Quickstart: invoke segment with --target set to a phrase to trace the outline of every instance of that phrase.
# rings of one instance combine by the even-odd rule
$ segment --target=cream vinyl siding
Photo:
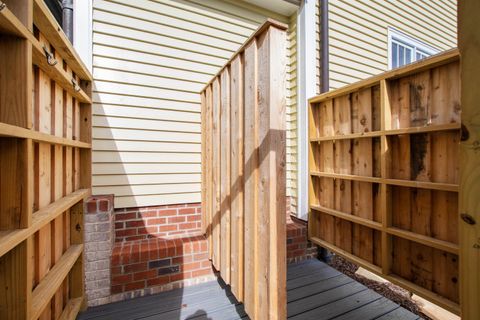
[[[287,149],[286,151],[287,161],[286,165],[287,183],[287,196],[290,197],[290,208],[288,208],[292,214],[296,214],[297,202],[296,203],[297,195],[297,15],[293,15],[290,19],[289,25],[289,29],[287,33],[288,45],[287,52],[288,56],[287,79],[287,106],[286,119],[287,123],[286,144]]]
[[[391,27],[404,33],[441,51],[449,49],[457,46],[456,31],[457,25],[455,0],[440,0],[436,1],[424,0],[413,1],[407,0],[386,1],[382,0],[329,0],[329,53],[330,89],[335,89],[385,71],[388,67],[388,40],[387,29]]]
[[[315,21],[316,31],[316,94],[320,94],[321,69],[321,53],[320,48],[321,50],[320,42],[321,34],[321,30],[320,1],[322,0],[317,0],[316,3]]]
[[[206,0],[94,0],[93,21],[93,74],[94,78],[93,101],[93,194],[115,193],[115,208],[201,202],[201,138],[200,91],[206,83],[265,19],[269,17],[288,23],[289,19],[248,4],[232,1]],[[296,128],[293,118],[295,113],[291,111],[295,97],[291,96],[289,101],[290,128]],[[294,163],[294,152],[289,145],[289,169]],[[290,75],[294,74],[294,66],[290,68]],[[295,84],[289,84],[289,88],[294,88]]]

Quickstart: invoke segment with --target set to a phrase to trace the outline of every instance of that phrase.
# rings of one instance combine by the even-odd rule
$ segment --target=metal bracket
[[[58,63],[56,59],[54,59],[54,57],[52,53],[48,51],[48,50],[44,44],[43,48],[47,61],[47,62],[50,66],[54,66]]]
[[[4,2],[0,1],[0,11],[2,11],[5,7],[6,9],[6,4]]]
[[[71,80],[73,87],[75,91],[75,92],[79,92],[81,89],[79,85],[78,84],[75,79],[72,78]]]

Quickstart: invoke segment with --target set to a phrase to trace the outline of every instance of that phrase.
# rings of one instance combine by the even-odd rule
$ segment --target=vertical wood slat
[[[309,200],[311,205],[309,235],[312,241],[324,246],[401,286],[429,299],[453,312],[459,313],[458,284],[458,235],[456,222],[458,198],[457,190],[445,191],[441,189],[448,184],[456,187],[458,174],[459,115],[460,111],[458,53],[447,52],[439,56],[415,65],[407,66],[322,95],[310,100],[310,140],[310,179]],[[333,103],[333,117],[327,107]],[[371,182],[365,183],[365,177],[371,178]],[[351,175],[345,184],[345,175]],[[445,247],[438,241],[446,241]]]
[[[205,210],[203,219],[208,225],[204,229],[209,240],[212,262],[223,278],[232,287],[232,291],[238,300],[244,302],[246,311],[252,319],[282,319],[286,317],[286,141],[285,97],[286,69],[286,26],[267,20],[202,91],[202,139],[203,147],[202,164],[204,183],[202,199]]]
[[[230,284],[231,246],[231,208],[230,185],[230,163],[231,159],[230,122],[230,113],[231,109],[230,100],[230,69],[227,65],[220,74],[220,162],[220,248],[220,271],[225,282]]]
[[[459,47],[461,55],[461,95],[462,107],[461,120],[463,128],[462,140],[460,144],[460,177],[459,181],[460,187],[459,209],[461,214],[469,215],[475,220],[476,224],[469,224],[464,221],[459,221],[460,260],[460,290],[461,312],[462,319],[480,319],[480,305],[477,300],[480,295],[480,201],[478,195],[480,191],[480,158],[478,154],[478,144],[480,137],[480,121],[478,103],[480,96],[477,83],[480,72],[480,64],[478,59],[480,38],[478,31],[478,17],[480,13],[480,3],[476,1],[458,1],[458,25]]]
[[[243,301],[244,254],[243,256],[244,244],[244,215],[243,211],[244,205],[243,201],[244,183],[244,170],[243,166],[244,162],[244,152],[243,148],[244,142],[243,137],[244,131],[243,88],[244,84],[243,73],[243,54],[239,54],[232,62],[231,67],[231,109],[230,116],[231,138],[231,179],[230,183],[231,201],[231,286],[233,294]]]
[[[389,186],[384,183],[380,185],[380,205],[382,226],[381,243],[381,248],[382,252],[381,256],[382,266],[382,272],[385,274],[389,274],[391,270],[392,258],[392,238],[385,231],[391,224],[391,215],[389,203]],[[391,113],[390,96],[386,79],[385,80],[380,81],[380,114],[381,130],[387,130],[391,128]],[[391,160],[390,153],[388,149],[388,142],[386,136],[381,136],[380,140],[381,156],[380,161],[381,177],[386,178],[388,175]]]
[[[33,143],[31,139],[2,138],[0,140],[0,188],[1,192],[0,201],[0,230],[8,230],[30,227],[32,222],[33,202]],[[32,46],[27,40],[10,37],[3,37],[0,41],[0,93],[0,121],[28,129],[32,129],[32,114],[31,110],[33,74],[32,69]],[[33,272],[33,266],[30,260],[33,250],[33,240],[31,236],[0,258],[0,318],[11,319],[29,319],[31,312],[31,304]],[[32,32],[33,26],[33,19],[32,12],[33,4],[31,0],[3,1],[24,25]]]
[[[251,317],[255,317],[255,308],[257,297],[255,294],[258,272],[255,253],[258,247],[257,230],[258,223],[256,223],[257,219],[258,185],[258,132],[258,77],[257,40],[253,39],[245,48],[244,57],[244,76],[245,82],[244,91],[244,126],[245,130],[244,145],[244,187],[245,191],[244,196],[244,262],[245,275],[244,282],[245,287],[244,294],[245,299],[244,302],[246,311]]]
[[[212,238],[213,236],[212,245],[212,261],[213,265],[217,270],[221,270],[221,230],[220,232],[221,224],[221,196],[220,185],[221,181],[220,162],[221,157],[220,130],[221,123],[220,112],[220,82],[217,76],[212,85],[213,107],[212,132],[213,137],[212,146],[212,151],[213,157],[212,161],[213,179],[212,178],[213,184],[212,188],[213,190],[212,225]]]

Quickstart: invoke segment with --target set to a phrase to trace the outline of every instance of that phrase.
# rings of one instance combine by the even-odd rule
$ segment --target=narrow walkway
[[[287,310],[289,319],[359,319],[363,320],[374,319],[386,320],[391,319],[415,320],[420,318],[327,265],[317,260],[309,260],[301,263],[289,265],[287,274],[288,302]],[[105,305],[89,309],[79,316],[78,320],[94,319],[98,320],[109,319],[169,319],[207,320],[248,319],[242,304],[238,303],[224,283],[219,280],[149,296]]]
[[[288,303],[287,307],[288,319],[306,320],[311,319],[343,319],[361,320],[378,319],[385,320],[390,319],[409,320],[420,319],[419,317],[366,287],[322,262],[315,260],[308,261],[289,266],[287,273],[287,297]]]

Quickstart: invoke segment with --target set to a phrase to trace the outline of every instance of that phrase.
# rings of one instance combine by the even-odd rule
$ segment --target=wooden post
[[[83,228],[83,223],[84,205],[83,201],[80,201],[70,209],[70,229],[71,245],[79,244],[83,244],[84,233]],[[70,297],[75,298],[84,297],[84,283],[83,260],[83,252],[75,263],[70,273]]]
[[[480,293],[480,196],[480,92],[477,87],[480,73],[480,35],[478,25],[478,18],[480,14],[480,1],[458,1],[458,35],[461,60],[461,72],[462,136],[460,146],[460,190],[459,205],[461,222],[459,222],[460,258],[460,299],[462,319],[472,320],[480,318],[480,305],[479,301]]]
[[[286,319],[286,132],[285,128],[286,26],[267,20],[207,85],[202,92],[203,125],[202,150],[207,153],[202,157],[203,179],[204,183],[202,200],[205,210],[203,220],[210,225],[204,226],[209,239],[210,254],[214,266],[239,300],[244,302],[246,311],[252,319]]]

